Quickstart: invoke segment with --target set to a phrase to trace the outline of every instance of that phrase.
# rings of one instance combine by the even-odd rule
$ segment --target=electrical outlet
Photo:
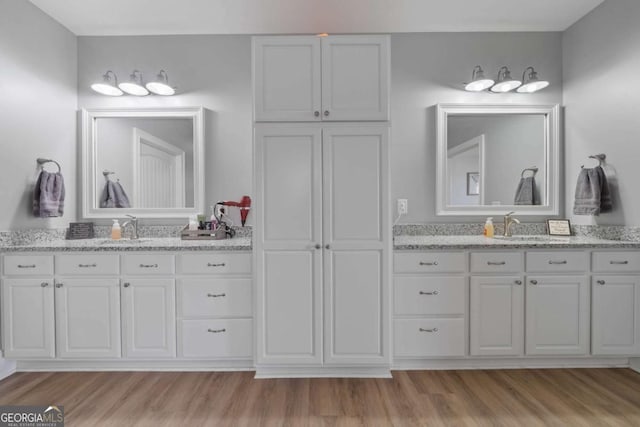
[[[397,202],[397,209],[398,215],[404,215],[408,214],[408,199],[398,199]]]

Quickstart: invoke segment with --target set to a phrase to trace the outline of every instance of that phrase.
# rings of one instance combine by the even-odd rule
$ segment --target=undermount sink
[[[512,236],[494,236],[495,239],[515,241],[540,241],[542,242],[560,240],[566,240],[566,237],[542,235],[516,235]]]
[[[142,238],[140,239],[119,239],[121,240],[106,239],[98,243],[101,245],[135,245],[149,242],[152,240],[148,238]]]

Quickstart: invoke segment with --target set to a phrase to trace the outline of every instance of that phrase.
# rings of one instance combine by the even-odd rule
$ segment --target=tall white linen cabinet
[[[389,376],[391,360],[390,333],[391,226],[389,178],[389,108],[390,64],[389,37],[385,35],[359,36],[297,36],[253,37],[255,213],[254,254],[256,285],[256,377],[335,376]]]

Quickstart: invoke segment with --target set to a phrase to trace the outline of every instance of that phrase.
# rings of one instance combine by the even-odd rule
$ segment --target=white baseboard
[[[629,360],[630,362],[630,368],[635,371],[640,373],[640,358],[633,358]]]
[[[177,360],[173,359],[163,360],[69,360],[55,359],[51,360],[21,360],[17,362],[17,372],[32,371],[251,371],[255,370],[252,360],[214,360]]]
[[[569,368],[626,368],[630,367],[630,359],[626,358],[613,357],[601,358],[590,357],[576,358],[560,358],[554,357],[536,358],[528,357],[526,358],[494,358],[452,359],[395,359],[393,365],[392,370],[460,370],[483,369],[538,369]],[[638,366],[640,369],[640,361]]]
[[[293,367],[289,366],[285,367],[273,366],[257,366],[255,379],[282,378],[392,378],[390,367],[317,367]]]
[[[10,360],[2,359],[0,357],[0,381],[10,376],[16,372],[16,362]]]

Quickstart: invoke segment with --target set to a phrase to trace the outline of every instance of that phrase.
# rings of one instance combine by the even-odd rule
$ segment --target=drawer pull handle
[[[217,294],[207,293],[207,297],[213,298],[224,297],[227,295],[225,293]]]
[[[432,333],[438,332],[438,328],[433,328],[429,329],[419,328],[420,333],[421,332],[425,332]]]
[[[610,264],[613,265],[626,265],[630,263],[626,260],[624,261],[610,261]]]
[[[491,266],[497,266],[506,265],[506,262],[504,261],[488,261],[487,264]]]
[[[124,282],[126,283],[123,283],[123,286],[126,288],[130,287],[132,285],[128,282]]]
[[[440,293],[437,290],[435,291],[430,291],[424,292],[426,291],[420,291],[419,294],[422,295],[437,295]]]
[[[49,286],[49,283],[45,282],[42,282],[41,284],[41,288],[42,287],[44,288]]]
[[[547,262],[551,265],[566,265],[568,262],[566,260],[558,261],[554,261],[550,260]]]
[[[158,268],[158,264],[139,264],[139,267],[142,268]]]
[[[522,285],[522,281],[520,280],[515,280],[514,284],[515,283],[517,285]]]
[[[606,282],[603,280],[597,280],[597,283],[600,285],[605,285]]]
[[[29,269],[36,268],[36,266],[35,264],[27,265],[22,265],[18,264],[17,267],[21,269]]]
[[[226,332],[226,329],[208,329],[207,331],[210,333],[222,333]]]
[[[93,268],[97,267],[97,264],[95,263],[93,264],[78,264],[78,267],[81,268]]]
[[[530,280],[530,283],[533,285],[537,285],[538,283],[538,281],[536,280]]]
[[[227,264],[223,263],[207,263],[207,267],[223,267]]]
[[[422,261],[418,264],[421,266],[437,266],[438,264],[438,262],[437,261],[429,262],[422,262]]]
[[[63,283],[56,283],[55,286],[56,288],[60,288],[63,287]]]

